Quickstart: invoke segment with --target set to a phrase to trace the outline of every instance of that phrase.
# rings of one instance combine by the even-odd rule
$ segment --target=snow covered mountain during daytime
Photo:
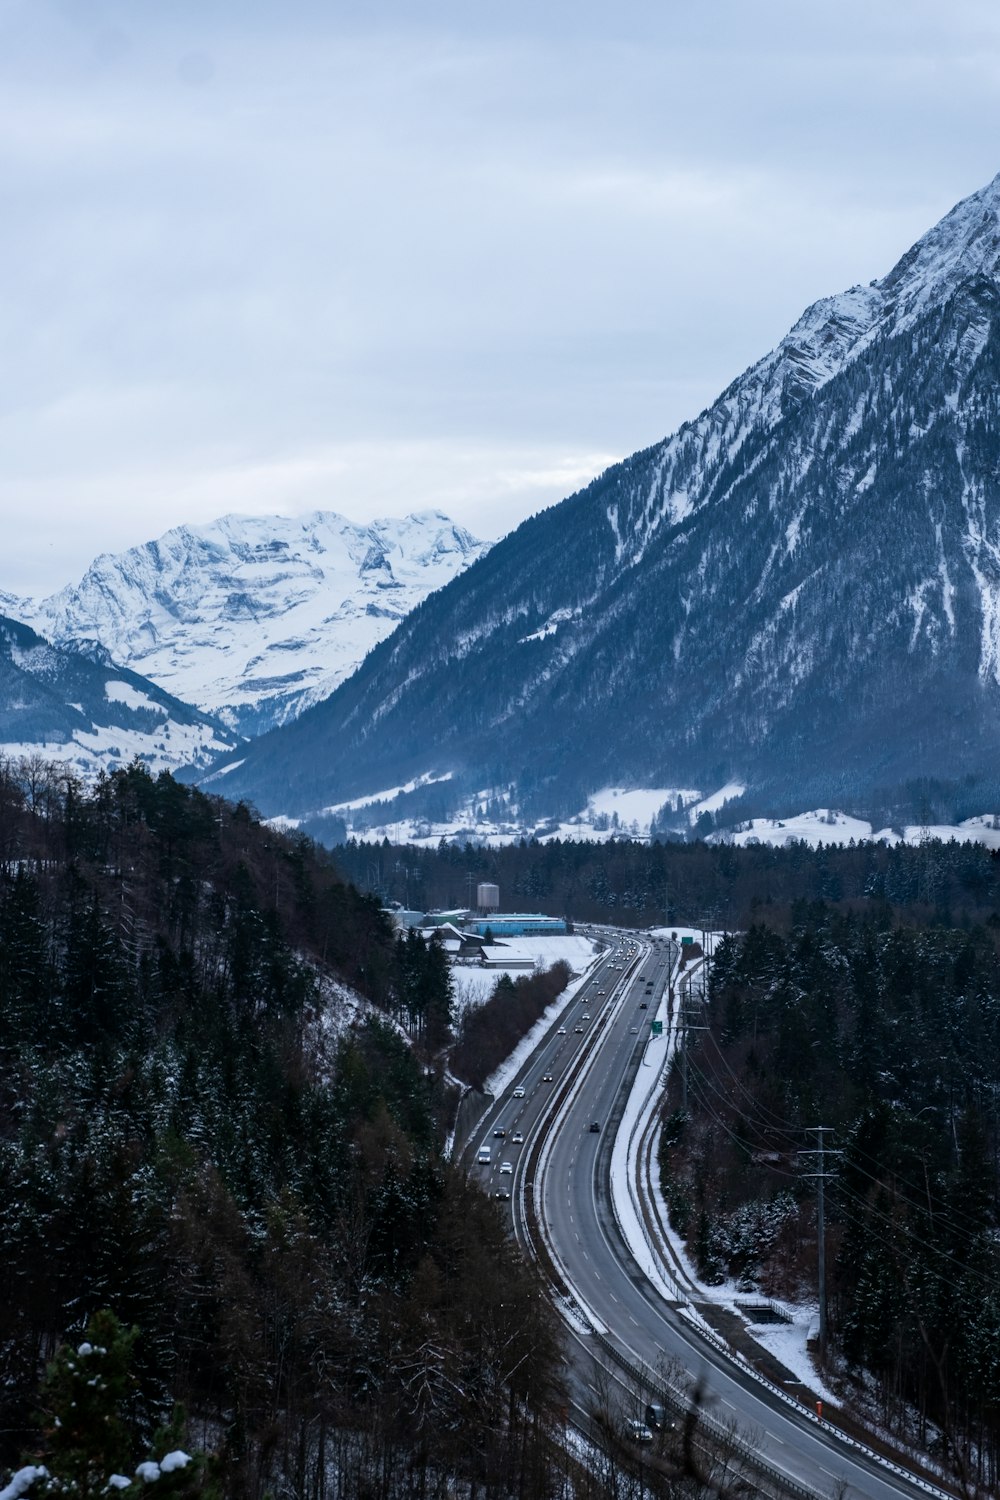
[[[132,668],[246,736],[292,719],[305,707],[326,697],[418,602],[486,552],[487,546],[438,511],[358,525],[328,511],[291,518],[228,515],[206,526],[182,526],[121,554],[98,556],[81,580],[38,603],[0,595],[0,605],[59,644],[103,648],[109,659]]]
[[[860,806],[877,789],[913,776],[972,776],[995,766],[1000,680],[1000,187],[999,179],[958,205],[880,280],[814,303],[779,344],[673,436],[613,467],[584,490],[521,525],[439,593],[425,600],[328,700],[256,743],[225,778],[227,794],[249,795],[268,813],[302,817],[402,786],[384,818],[506,798],[524,818],[572,815],[602,786],[715,788],[738,781],[794,808]]]
[[[237,737],[214,720],[183,703],[136,673],[96,661],[81,652],[56,648],[25,625],[0,614],[0,748],[5,757],[40,755],[47,759],[63,761],[86,778],[128,763],[138,755],[153,772],[201,765],[234,745]]]

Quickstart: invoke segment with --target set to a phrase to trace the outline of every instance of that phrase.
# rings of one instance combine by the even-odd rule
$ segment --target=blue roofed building
[[[558,935],[567,933],[566,919],[547,916],[542,914],[512,913],[492,913],[488,916],[480,916],[465,923],[466,930],[484,935],[489,931],[494,937],[540,935]]]

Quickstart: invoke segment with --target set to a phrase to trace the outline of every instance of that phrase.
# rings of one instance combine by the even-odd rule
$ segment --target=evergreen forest
[[[796,904],[784,930],[760,922],[719,945],[704,1005],[681,989],[677,1001],[689,1030],[686,1060],[676,1066],[663,1112],[660,1140],[661,1180],[670,1215],[707,1283],[732,1279],[741,1291],[808,1301],[818,1296],[818,1182],[823,1176],[828,1319],[827,1366],[847,1397],[877,1422],[932,1453],[970,1492],[995,1491],[1000,1471],[1000,972],[995,926],[956,928],[897,921],[888,904],[860,915],[818,901]]]
[[[0,765],[0,1197],[4,1250],[0,1263],[0,1471],[48,1470],[25,1494],[111,1494],[95,1477],[105,1459],[124,1479],[179,1452],[211,1457],[167,1474],[156,1493],[317,1497],[438,1493],[456,1475],[476,1494],[552,1492],[551,1428],[562,1406],[556,1327],[533,1271],[515,1253],[495,1205],[446,1162],[440,1149],[450,1103],[434,1058],[450,1023],[450,984],[438,945],[397,941],[374,899],[356,892],[307,841],[280,836],[237,807],[131,765],[85,790],[64,769],[33,760]],[[72,1425],[68,1393],[86,1394],[94,1421]]]
[[[785,925],[794,903],[817,901],[861,911],[889,908],[897,919],[948,926],[981,923],[1000,928],[1000,857],[978,844],[927,840],[916,846],[867,843],[811,847],[799,842],[782,848],[762,844],[741,848],[725,843],[648,843],[627,837],[604,842],[523,840],[497,849],[443,842],[434,849],[351,842],[332,851],[338,868],[362,890],[420,911],[473,906],[477,882],[498,883],[502,911],[537,911],[571,920],[634,927],[684,925],[722,930],[742,929],[760,919]]]

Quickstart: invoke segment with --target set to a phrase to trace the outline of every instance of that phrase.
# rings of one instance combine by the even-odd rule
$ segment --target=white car
[[[567,1031],[565,1026],[559,1026],[557,1034],[560,1035],[566,1035]]]
[[[507,1175],[512,1174],[513,1170],[512,1163],[508,1161],[503,1161],[500,1166],[500,1175]]]
[[[521,1099],[525,1097],[525,1091],[522,1086],[518,1086],[513,1091],[512,1097],[516,1099]]]

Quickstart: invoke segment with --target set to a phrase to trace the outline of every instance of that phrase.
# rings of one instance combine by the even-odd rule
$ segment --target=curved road
[[[477,1169],[488,1191],[511,1191],[516,1232],[526,1238],[520,1202],[524,1156],[568,1069],[584,1055],[589,1055],[582,1078],[543,1155],[544,1171],[534,1186],[536,1204],[546,1223],[548,1242],[581,1307],[627,1358],[655,1368],[675,1359],[701,1384],[711,1411],[723,1422],[735,1420],[773,1470],[819,1495],[885,1500],[926,1495],[927,1490],[858,1453],[727,1359],[663,1298],[636,1265],[621,1236],[610,1207],[608,1189],[613,1130],[603,1128],[637,1066],[662,1064],[666,1040],[649,1039],[649,1021],[668,982],[674,950],[671,944],[621,936],[552,1025],[511,1088],[492,1106],[468,1151],[474,1160],[476,1144],[488,1143],[493,1149],[490,1167]],[[586,1374],[607,1359],[593,1338],[577,1332],[571,1335],[572,1350]],[[512,1144],[513,1131],[523,1133],[525,1144]],[[524,1098],[513,1098],[514,1088],[524,1088]],[[503,1139],[492,1134],[496,1128],[508,1131]],[[512,1171],[500,1173],[505,1160]]]

